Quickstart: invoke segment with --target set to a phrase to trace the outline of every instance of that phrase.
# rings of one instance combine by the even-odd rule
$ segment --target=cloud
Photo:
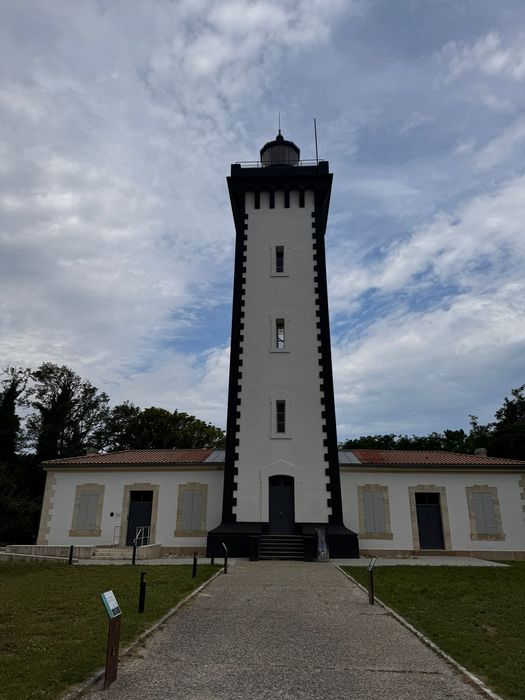
[[[525,176],[504,184],[493,192],[477,196],[450,214],[441,213],[430,223],[413,232],[406,240],[396,242],[373,258],[357,259],[346,271],[336,264],[334,274],[329,277],[332,307],[341,323],[335,326],[334,375],[340,436],[388,432],[423,433],[466,425],[468,413],[480,413],[488,421],[497,406],[489,398],[503,394],[521,383],[525,369],[525,318],[523,270],[525,266]],[[354,306],[354,322],[344,314],[349,304]],[[416,308],[424,297],[426,301],[423,311]],[[358,326],[357,321],[363,317],[368,320]],[[384,311],[377,315],[378,305]],[[372,292],[380,297],[370,298]]]
[[[525,292],[525,285],[521,280],[504,285],[493,294],[465,293],[455,298],[447,308],[439,308],[423,313],[405,312],[372,323],[365,337],[353,342],[337,344],[334,349],[334,370],[339,436],[384,433],[427,434],[432,431],[467,426],[469,413],[477,413],[483,421],[490,420],[498,404],[493,401],[495,396],[503,397],[525,372],[525,308],[522,302]]]
[[[426,125],[431,124],[435,121],[435,117],[429,114],[423,113],[416,109],[405,121],[402,125],[400,129],[400,134],[405,134],[410,132],[422,126]]]
[[[378,251],[374,260],[355,259],[349,268],[346,258],[332,264],[331,285],[333,289],[331,299],[335,311],[343,311],[347,303],[352,303],[367,290],[374,289],[386,295],[404,289],[406,296],[428,285],[451,285],[468,289],[484,289],[513,278],[520,279],[525,261],[525,237],[522,223],[525,219],[525,176],[504,185],[492,193],[478,195],[452,213],[439,212],[432,222],[416,230],[404,240],[392,242],[388,248]]]
[[[473,160],[477,168],[484,169],[491,168],[506,160],[511,156],[515,158],[522,149],[525,142],[525,118],[517,118],[513,123],[478,152]]]
[[[451,82],[467,72],[476,71],[491,77],[501,77],[516,81],[521,81],[525,79],[525,49],[522,35],[513,44],[507,47],[503,47],[501,37],[497,31],[491,31],[471,45],[461,42],[450,42],[442,49],[440,56],[447,68],[446,82]]]

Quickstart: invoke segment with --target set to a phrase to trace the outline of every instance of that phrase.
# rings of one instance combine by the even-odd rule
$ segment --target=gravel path
[[[228,572],[215,580],[150,638],[145,647],[121,662],[118,681],[106,692],[94,688],[86,695],[93,700],[174,699],[194,700],[307,699],[325,700],[352,699],[430,700],[447,698],[471,700],[484,697],[450,666],[389,615],[379,606],[369,606],[365,595],[331,564],[298,562],[250,562],[239,560]]]

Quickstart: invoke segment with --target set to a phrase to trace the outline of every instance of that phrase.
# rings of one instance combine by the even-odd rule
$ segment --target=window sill
[[[471,533],[470,537],[471,541],[504,541],[506,538],[505,534],[491,534],[475,533]]]
[[[291,350],[287,349],[271,348],[270,351],[272,353],[282,354],[285,353],[290,353],[290,351]]]
[[[290,275],[286,273],[278,273],[274,272],[270,274],[270,277],[289,277]]]
[[[291,435],[285,434],[281,434],[273,433],[275,434],[271,434],[270,437],[272,439],[291,439]]]
[[[95,530],[76,530],[72,529],[68,532],[70,537],[101,537],[101,529]]]
[[[377,533],[368,533],[359,533],[359,537],[362,539],[387,540],[393,540],[393,532]]]

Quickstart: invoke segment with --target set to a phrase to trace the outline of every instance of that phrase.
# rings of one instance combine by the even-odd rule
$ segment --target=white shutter
[[[364,491],[364,505],[365,527],[365,531],[368,533],[374,533],[375,531],[374,505],[373,498],[374,493],[370,491]]]
[[[498,535],[498,529],[495,511],[494,497],[492,493],[482,492],[472,492],[472,500],[476,524],[476,529],[478,534],[487,535]]]
[[[375,528],[374,532],[379,533],[385,533],[386,529],[385,518],[385,512],[383,494],[377,491],[373,491],[373,496],[374,516]]]
[[[185,490],[183,496],[183,531],[190,532],[201,531],[202,492],[195,490]]]
[[[364,503],[365,531],[368,533],[386,533],[386,523],[384,501],[382,492],[376,491],[370,491],[364,490]]]
[[[97,523],[97,514],[99,494],[91,492],[84,492],[80,494],[76,528],[79,530],[95,530]]]

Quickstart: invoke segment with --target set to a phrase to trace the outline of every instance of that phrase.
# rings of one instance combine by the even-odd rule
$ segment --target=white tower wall
[[[239,441],[234,512],[237,521],[268,522],[268,482],[270,475],[287,475],[294,478],[296,522],[312,522],[327,523],[329,514],[324,440],[320,378],[320,354],[317,341],[317,300],[312,217],[314,210],[314,195],[312,191],[305,191],[304,206],[300,207],[299,192],[290,192],[289,208],[285,208],[284,192],[275,192],[275,208],[270,208],[269,193],[263,191],[260,196],[260,208],[255,208],[255,193],[247,192],[245,200],[246,223],[244,305],[244,319],[238,437]],[[283,435],[276,432],[275,403],[277,399],[286,401],[286,430]],[[276,349],[276,319],[283,319],[285,328],[284,349]],[[275,273],[275,246],[284,247],[284,273]]]

